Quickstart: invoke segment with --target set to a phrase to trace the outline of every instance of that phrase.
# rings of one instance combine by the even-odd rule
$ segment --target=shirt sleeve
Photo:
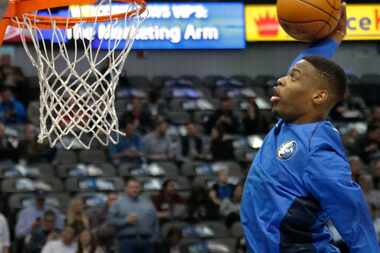
[[[303,58],[307,56],[320,56],[329,59],[331,59],[335,53],[339,46],[335,40],[331,39],[327,39],[320,41],[313,43],[312,43],[310,47],[302,51],[294,60],[291,64],[289,68],[289,69],[297,62]]]
[[[48,241],[44,246],[42,249],[41,253],[49,253],[54,252],[54,248],[52,246],[51,240],[50,242]]]
[[[16,226],[15,233],[17,237],[21,237],[26,235],[30,233],[31,231],[31,226],[33,222],[29,214],[27,209],[24,209],[20,212],[19,217]]]
[[[380,252],[373,224],[370,217],[369,209],[362,192],[360,188],[351,178],[351,171],[348,162],[328,144],[321,144],[312,151],[309,161],[309,165],[304,176],[304,184],[311,195],[318,200],[323,210],[327,213],[345,242],[349,247],[351,253],[359,253]]]
[[[1,234],[0,242],[1,240],[1,245],[4,247],[9,247],[10,245],[9,227],[8,224],[7,219],[6,221],[5,217],[1,217],[1,226],[0,224],[1,229],[0,236]]]
[[[128,225],[127,219],[128,215],[127,214],[123,215],[120,214],[120,207],[118,202],[116,202],[116,203],[112,205],[108,213],[107,218],[107,223],[111,225],[113,225],[119,228],[123,227]],[[124,212],[125,214],[125,211]]]

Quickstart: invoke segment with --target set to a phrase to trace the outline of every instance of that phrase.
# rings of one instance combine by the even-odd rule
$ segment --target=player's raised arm
[[[292,66],[301,59],[306,56],[321,56],[330,59],[332,58],[340,44],[344,38],[346,34],[346,28],[347,24],[346,15],[346,3],[342,3],[341,17],[339,22],[336,28],[332,34],[327,38],[323,40],[316,42],[312,43],[310,47],[302,51],[295,59],[290,66]]]

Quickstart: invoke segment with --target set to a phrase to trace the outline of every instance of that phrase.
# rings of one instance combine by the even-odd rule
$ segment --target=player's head
[[[305,123],[320,120],[326,117],[331,109],[340,101],[343,100],[346,90],[346,76],[342,68],[330,60],[316,56],[308,56],[299,61],[291,67],[288,74],[277,80],[277,85],[274,89],[274,95],[271,99],[273,103],[273,111],[287,121],[297,123]]]

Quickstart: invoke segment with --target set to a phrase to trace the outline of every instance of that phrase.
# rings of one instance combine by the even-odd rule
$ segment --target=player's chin
[[[286,117],[286,112],[283,110],[282,109],[280,105],[278,104],[273,104],[272,107],[272,112],[276,117],[280,117],[281,118]]]
[[[278,102],[274,102],[276,103],[272,103],[272,112],[276,114],[278,114],[281,110],[280,106]]]

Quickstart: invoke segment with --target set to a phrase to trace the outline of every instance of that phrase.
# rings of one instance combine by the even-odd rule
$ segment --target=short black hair
[[[56,216],[56,215],[54,211],[50,209],[48,209],[48,210],[44,212],[43,217],[45,218],[49,217],[53,217],[55,220]]]
[[[136,177],[132,176],[128,176],[125,180],[125,186],[126,186],[130,183],[128,182],[133,182],[131,181],[137,182],[141,184],[141,181]]]
[[[332,61],[322,57],[318,56],[307,56],[303,58],[303,59],[310,63],[315,68],[319,71],[322,77],[326,80],[329,85],[329,88],[332,92],[335,98],[335,104],[343,100],[346,92],[347,86],[347,78],[345,72],[339,65]]]

